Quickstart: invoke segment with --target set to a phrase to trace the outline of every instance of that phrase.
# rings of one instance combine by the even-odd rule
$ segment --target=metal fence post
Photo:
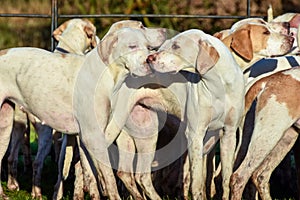
[[[50,38],[51,36],[51,51],[54,51],[56,45],[56,41],[55,40],[52,36],[53,31],[57,28],[58,16],[58,11],[57,0],[52,0],[51,13],[51,33]]]
[[[251,8],[250,10],[251,6],[251,0],[247,0],[247,18],[251,17]]]

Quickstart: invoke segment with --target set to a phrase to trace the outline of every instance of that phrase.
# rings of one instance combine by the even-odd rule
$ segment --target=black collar
[[[67,53],[65,54],[71,53],[66,50],[62,48],[58,47],[57,46],[55,50],[59,51],[63,53]]]

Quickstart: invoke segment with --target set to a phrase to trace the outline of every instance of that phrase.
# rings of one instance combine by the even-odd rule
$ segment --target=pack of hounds
[[[4,157],[8,148],[8,190],[20,190],[17,178],[17,166],[19,149],[22,145],[26,169],[32,167],[32,197],[42,199],[41,183],[43,163],[54,141],[58,175],[57,183],[54,187],[53,199],[63,199],[63,184],[69,175],[71,164],[75,167],[74,199],[83,199],[86,192],[94,199],[105,199],[118,200],[129,196],[138,200],[147,199],[158,200],[167,197],[174,199],[227,199],[236,200],[252,198],[271,199],[269,182],[272,173],[294,146],[295,161],[300,181],[300,167],[298,135],[300,124],[300,50],[299,13],[287,13],[274,18],[270,14],[268,21],[258,18],[250,18],[237,21],[230,28],[211,35],[197,29],[191,29],[170,36],[168,29],[144,27],[140,21],[124,20],[112,24],[107,33],[100,40],[96,34],[96,27],[87,19],[71,19],[59,26],[52,35],[59,42],[54,52],[32,47],[16,47],[0,51],[0,159]],[[38,152],[32,164],[29,146],[30,122],[38,133]],[[255,187],[251,195],[247,191],[249,179]],[[7,198],[0,184],[0,194],[3,199]],[[220,159],[215,155],[219,150]]]

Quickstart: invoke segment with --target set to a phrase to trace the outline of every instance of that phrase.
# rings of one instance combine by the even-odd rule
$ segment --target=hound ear
[[[293,28],[298,28],[298,27],[300,24],[300,14],[296,14],[291,20],[289,23],[290,23],[290,27]]]
[[[199,40],[198,44],[199,46],[199,52],[197,58],[196,64],[196,68],[200,75],[202,75],[204,74],[209,70],[216,64],[220,57],[220,56],[216,49],[207,42],[205,41]]]
[[[222,40],[227,37],[230,33],[230,29],[226,29],[221,31],[220,31],[213,34],[213,36],[221,40]]]
[[[62,34],[66,28],[70,20],[67,21],[62,24],[57,28],[53,31],[52,35],[58,42],[59,40],[59,36],[62,35]]]
[[[91,44],[92,48],[93,48],[97,46],[96,37],[96,28],[89,22],[88,21],[86,26],[85,24],[84,30],[87,36],[87,37],[91,39]]]
[[[230,46],[234,51],[235,52],[240,55],[243,59],[245,59],[249,61],[253,59],[253,51],[252,44],[250,36],[250,29],[246,28],[243,28],[233,33],[232,40]]]
[[[223,36],[223,33],[221,32],[217,32],[213,34],[213,36],[221,40],[222,40]]]
[[[118,41],[118,37],[114,34],[109,34],[102,40],[98,46],[98,53],[103,62],[107,65],[109,65],[109,56],[111,55],[112,51],[112,50],[117,42]]]

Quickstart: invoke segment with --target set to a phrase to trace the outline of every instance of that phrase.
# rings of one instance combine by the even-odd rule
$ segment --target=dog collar
[[[56,47],[56,50],[61,52],[64,53],[70,53],[68,51],[62,48],[58,47]]]

